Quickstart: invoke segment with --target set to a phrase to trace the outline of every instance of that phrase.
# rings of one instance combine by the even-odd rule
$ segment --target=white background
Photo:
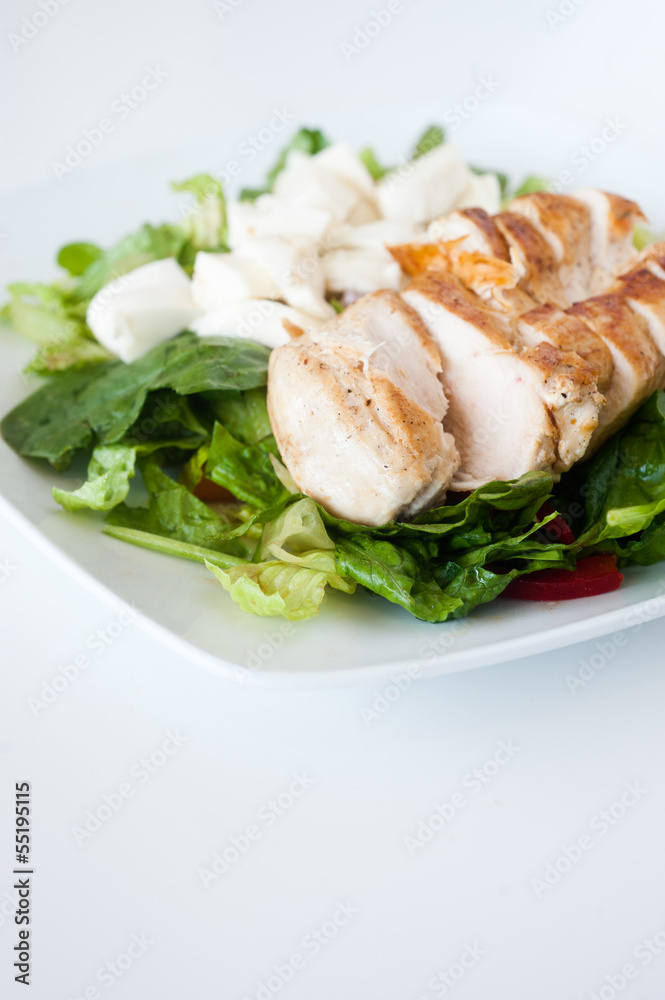
[[[48,708],[35,715],[29,701],[116,619],[114,613],[60,572],[6,521],[0,527],[0,607],[2,644],[0,834],[0,996],[58,1000],[109,995],[114,1000],[231,1000],[279,995],[289,1000],[415,1000],[445,995],[440,976],[472,945],[483,954],[454,986],[454,996],[471,1000],[580,1000],[591,997],[659,1000],[665,984],[665,950],[647,963],[645,940],[665,943],[663,733],[663,623],[528,660],[412,685],[384,712],[381,686],[302,695],[231,686],[179,660],[130,624]],[[40,8],[34,3],[4,3],[0,23],[3,80],[1,189],[44,183],[66,204],[52,167],[152,65],[168,73],[165,82],[114,130],[79,169],[85,171],[163,150],[166,164],[188,158],[181,151],[229,132],[252,135],[281,107],[305,124],[329,123],[346,111],[367,112],[366,141],[372,142],[372,110],[421,101],[443,113],[472,93],[483,75],[499,85],[475,120],[505,104],[566,122],[582,142],[598,135],[607,117],[622,124],[621,143],[663,159],[662,59],[665,19],[652,4],[586,1],[554,26],[546,3],[439,3],[410,0],[368,47],[351,55],[341,49],[372,14],[371,4],[244,1],[221,16],[210,2],[72,0],[16,52],[10,40]],[[13,786],[31,780],[34,806],[33,986],[13,985],[11,897]],[[253,823],[261,834],[227,871],[205,888],[199,871]],[[133,794],[81,845],[72,830],[125,782]],[[405,841],[458,793],[465,804],[424,846],[409,851]],[[119,978],[97,979],[98,970],[124,954],[135,933],[151,943]],[[309,934],[332,920],[341,902],[358,911],[315,955]],[[477,790],[468,774],[492,758],[500,741],[520,749]],[[569,160],[545,164],[525,134],[513,162],[555,174]],[[588,849],[558,879],[553,864],[586,834]],[[598,817],[624,794],[627,781],[641,789],[629,808],[615,805],[611,829]],[[605,665],[573,693],[568,678],[592,657]],[[176,730],[186,738],[177,753],[162,758],[159,747]],[[294,773],[314,780],[298,799],[288,798]],[[35,246],[36,271],[44,270],[53,247]],[[277,965],[289,982],[261,991]],[[146,779],[141,760],[156,752],[157,771]],[[286,807],[273,823],[265,819],[279,795]],[[11,273],[11,235],[7,232],[0,249]],[[289,976],[288,963],[297,952],[304,966]],[[453,136],[464,146],[466,125]]]

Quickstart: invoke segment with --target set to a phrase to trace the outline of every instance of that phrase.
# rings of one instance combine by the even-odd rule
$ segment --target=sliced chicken
[[[538,229],[526,218],[517,212],[507,211],[494,216],[495,223],[509,246],[511,260],[519,269],[520,286],[538,303],[548,303],[565,308],[571,304],[568,298],[559,273],[558,263],[552,247]]]
[[[645,265],[622,274],[614,283],[609,290],[623,296],[633,310],[645,320],[648,326],[649,332],[661,355],[665,356],[665,281]]]
[[[298,488],[314,498],[335,516],[370,525],[379,525],[394,519],[407,518],[442,501],[459,459],[452,437],[444,433],[442,423],[409,397],[386,376],[335,344],[324,341],[315,344],[298,340],[271,353],[269,367],[268,406],[271,423],[283,459]]]
[[[565,296],[567,306],[586,298],[592,293],[592,282],[593,270],[591,254],[591,211],[585,203],[569,196],[542,192],[536,192],[515,198],[510,205],[511,212],[521,214],[531,222],[544,238],[552,250]]]
[[[612,356],[613,368],[606,394],[606,404],[600,413],[597,427],[590,444],[588,455],[592,454],[604,440],[621,427],[661,383],[665,372],[665,364],[650,335],[647,321],[633,310],[621,294],[608,294],[590,298],[569,308],[568,314],[585,322],[588,327],[604,341]]]
[[[416,278],[402,294],[405,300],[418,312],[440,349],[443,365],[442,377],[449,404],[446,425],[454,437],[462,460],[451,488],[469,490],[495,479],[513,479],[533,469],[563,471],[583,454],[594,431],[603,399],[596,386],[597,371],[574,353],[566,353],[544,344],[520,354],[514,349],[498,315],[452,275],[428,273]]]
[[[605,392],[610,383],[613,365],[612,355],[606,343],[580,318],[563,311],[554,306],[545,304],[525,313],[518,320],[517,325],[521,341],[526,347],[535,347],[540,343],[545,342],[563,351],[574,351],[597,370],[597,382],[599,391]]]
[[[427,228],[426,237],[428,242],[463,240],[459,248],[470,252],[474,251],[508,261],[510,257],[508,246],[491,216],[481,208],[468,208],[452,212],[433,221]]]
[[[311,335],[312,342],[336,347],[361,361],[365,370],[369,367],[384,374],[413,401],[425,409],[437,420],[442,421],[448,405],[440,379],[441,361],[437,348],[419,316],[394,292],[383,290],[361,298],[331,322]]]
[[[630,266],[636,256],[636,251],[633,245],[633,232],[636,224],[647,221],[638,205],[634,202],[616,195],[590,188],[574,191],[574,198],[582,202],[589,208],[591,215],[591,257],[593,269],[593,276],[588,295],[596,295],[606,291],[615,276]]]

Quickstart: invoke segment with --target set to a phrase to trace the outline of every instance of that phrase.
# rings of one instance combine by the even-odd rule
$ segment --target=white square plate
[[[329,594],[317,619],[295,624],[244,615],[202,566],[148,552],[101,534],[102,519],[94,514],[63,512],[50,496],[56,478],[67,489],[68,474],[59,477],[44,464],[22,459],[0,440],[0,511],[55,558],[65,572],[81,578],[107,602],[124,601],[138,608],[140,625],[190,660],[232,680],[270,686],[312,688],[373,680],[386,682],[407,669],[415,676],[442,674],[505,661],[628,628],[665,614],[665,564],[629,569],[620,591],[604,596],[549,605],[500,599],[475,611],[467,620],[435,625],[419,622],[397,607],[362,591],[353,596]],[[85,170],[57,183],[18,193],[0,206],[0,217],[9,236],[0,248],[2,281],[52,279],[54,253],[63,244],[76,238],[108,243],[144,222],[178,218],[176,197],[169,194],[168,182],[198,171],[222,169],[238,147],[238,137],[217,143],[101,170]],[[576,145],[589,139],[559,122],[526,119],[520,112],[480,110],[459,141],[471,162],[511,172],[515,179],[534,172],[555,177],[569,162]],[[608,149],[573,185],[596,184],[638,200],[656,225],[665,222],[661,166],[621,142]],[[374,144],[385,161],[396,162],[423,126],[436,120],[436,109],[401,107],[373,115],[370,122],[353,115],[324,123],[327,133],[356,147]],[[33,383],[20,373],[33,348],[12,332],[3,330],[0,342],[0,405],[3,415],[30,391]]]

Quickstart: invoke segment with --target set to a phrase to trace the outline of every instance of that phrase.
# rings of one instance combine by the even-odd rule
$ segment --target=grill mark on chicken
[[[643,215],[635,202],[602,192],[582,191],[577,198],[539,193],[515,199],[510,210],[492,218],[480,209],[464,209],[431,225],[426,236],[443,242],[389,248],[413,279],[401,295],[384,291],[365,297],[315,334],[273,352],[270,363],[269,410],[274,427],[298,387],[297,379],[281,370],[294,368],[294,359],[272,360],[297,350],[303,354],[294,369],[303,373],[310,358],[319,358],[314,367],[318,377],[306,421],[291,415],[275,433],[287,465],[297,484],[334,511],[335,498],[323,499],[325,488],[304,486],[284,451],[303,449],[303,440],[313,441],[323,457],[314,474],[323,482],[329,472],[343,496],[344,516],[369,523],[368,502],[376,518],[391,510],[406,518],[440,500],[452,476],[451,489],[468,490],[494,479],[513,478],[532,469],[549,469],[556,475],[590,454],[634,412],[655,388],[665,385],[665,240],[637,256],[631,246],[632,228]],[[409,324],[411,349],[427,360],[424,385],[430,386],[429,402],[423,408],[412,369],[380,352],[386,347],[374,329],[364,354],[356,322],[368,332],[375,317]],[[349,424],[343,438],[355,451],[338,458],[334,476],[325,461],[325,434],[331,434],[328,397],[335,400],[336,421]],[[382,459],[353,491],[360,457],[370,441]],[[446,427],[453,431],[461,462],[450,435],[443,432],[431,375],[441,380],[448,400]],[[362,493],[366,499],[360,517],[347,514]],[[601,287],[603,292],[574,302],[576,294]],[[303,425],[318,419],[319,435]],[[633,268],[617,276],[618,262]],[[370,480],[380,472],[387,481]]]

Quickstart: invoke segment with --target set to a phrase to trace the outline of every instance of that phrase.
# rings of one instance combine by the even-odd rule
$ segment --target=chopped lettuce
[[[547,179],[537,175],[529,175],[515,191],[512,197],[517,197],[523,195],[541,191],[549,191],[551,182]]]
[[[113,508],[107,518],[107,525],[141,531],[144,535],[159,536],[213,551],[223,551],[238,557],[251,558],[255,547],[243,540],[228,539],[229,528],[235,527],[236,522],[231,507],[225,512],[226,516],[197,499],[184,485],[175,481],[161,469],[157,460],[153,458],[144,462],[141,467],[142,476],[149,495],[148,507],[135,507],[122,503]]]
[[[226,569],[207,563],[208,567],[242,610],[261,615],[280,615],[294,621],[310,618],[318,612],[327,585],[347,593],[354,593],[355,582],[338,574],[335,558],[335,545],[329,537],[314,501],[309,498],[303,498],[288,507],[273,521],[265,526],[261,548],[261,562],[252,562]]]
[[[103,254],[103,250],[95,244],[83,242],[74,242],[61,248],[57,256],[57,263],[71,275],[76,277],[81,276],[94,261]]]
[[[195,199],[194,204],[184,216],[182,222],[183,228],[191,244],[192,251],[203,250],[228,250],[228,228],[225,197],[222,184],[218,179],[208,174],[199,174],[182,182],[173,182],[171,186],[174,191],[184,191],[193,194]],[[183,261],[181,252],[181,263],[193,263],[194,252],[190,252]]]
[[[445,133],[443,127],[436,125],[432,125],[425,129],[423,133],[416,143],[411,154],[411,160],[414,161],[418,159],[444,143],[445,139]]]
[[[4,438],[14,449],[25,456],[46,458],[58,469],[68,466],[74,452],[93,443],[106,444],[118,443],[138,422],[150,391],[168,388],[182,396],[213,390],[237,390],[265,385],[269,351],[257,343],[230,338],[199,338],[192,333],[185,333],[158,345],[134,363],[108,362],[65,373],[48,382],[20,404],[3,419],[1,427]]]
[[[628,425],[608,440],[588,468],[583,491],[585,497],[587,522],[579,543],[589,546],[605,540],[635,535],[650,526],[653,520],[665,510],[665,392],[659,391],[652,396]]]
[[[280,500],[287,492],[277,477],[269,454],[279,454],[272,435],[255,445],[246,444],[234,437],[227,428],[217,422],[214,427],[210,448],[205,467],[205,474],[207,478],[229,490],[235,496],[260,508],[268,506]]]
[[[367,147],[359,152],[358,156],[374,180],[378,181],[393,169],[394,167],[383,166],[378,160],[374,151],[371,147]]]
[[[124,445],[111,445],[94,448],[88,470],[88,479],[83,485],[70,493],[54,486],[52,493],[55,500],[67,510],[73,511],[85,508],[96,510],[109,510],[123,501],[128,496],[130,481],[134,474],[136,458],[136,448]]]

